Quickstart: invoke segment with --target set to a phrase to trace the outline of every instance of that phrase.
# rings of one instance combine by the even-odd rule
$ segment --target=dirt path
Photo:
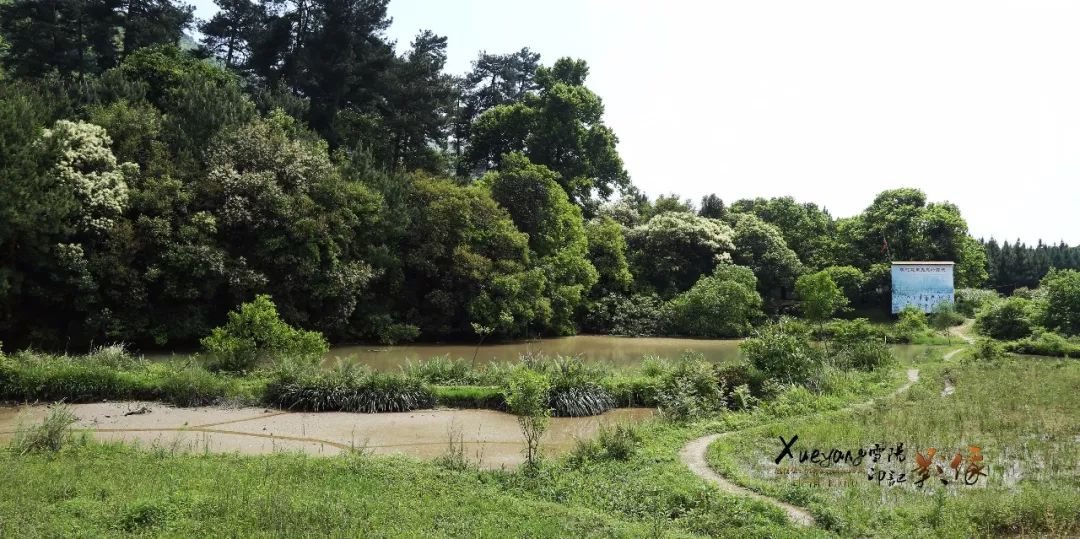
[[[725,492],[744,496],[770,504],[783,510],[795,525],[806,527],[813,526],[815,522],[812,516],[805,510],[777,499],[765,496],[733,483],[715,472],[707,463],[706,456],[709,446],[718,439],[740,433],[748,429],[742,429],[708,435],[691,440],[680,451],[680,460],[696,475]],[[919,369],[912,368],[906,371],[907,382],[883,398],[895,397],[906,391],[919,380]],[[864,409],[873,405],[878,400],[876,398],[825,413],[834,413]],[[949,351],[943,358],[947,361],[963,349]],[[964,339],[970,341],[967,336],[960,334]],[[765,425],[758,425],[750,428],[759,428]]]

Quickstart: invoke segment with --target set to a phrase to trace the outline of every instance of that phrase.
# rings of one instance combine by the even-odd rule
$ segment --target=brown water
[[[375,370],[386,371],[396,370],[410,361],[415,362],[441,356],[457,359],[475,360],[476,364],[483,365],[493,361],[498,362],[516,361],[522,354],[541,353],[549,355],[580,356],[589,361],[606,362],[618,368],[632,368],[639,365],[644,357],[652,355],[674,359],[688,351],[702,354],[709,362],[720,363],[734,361],[741,357],[738,347],[740,340],[721,340],[647,337],[643,338],[591,335],[580,335],[568,337],[483,345],[479,347],[466,344],[416,344],[395,346],[359,345],[333,347],[326,356],[329,363],[339,359],[365,364]]]

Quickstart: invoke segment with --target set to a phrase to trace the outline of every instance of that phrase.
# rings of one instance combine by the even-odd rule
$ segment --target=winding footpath
[[[784,511],[796,526],[809,527],[815,525],[815,520],[806,510],[774,498],[763,495],[729,481],[715,471],[708,465],[706,457],[709,446],[719,439],[735,435],[750,429],[764,427],[766,424],[699,437],[688,442],[680,451],[679,456],[681,461],[696,475],[724,492],[747,497],[772,505]],[[859,410],[870,407],[880,398],[892,398],[904,393],[919,380],[919,369],[913,368],[906,371],[906,382],[890,394],[851,405],[835,410],[802,416],[808,418],[814,415],[829,414]],[[959,348],[949,352],[943,357],[943,361],[948,361],[964,348]],[[961,335],[966,341],[971,342],[967,335]]]

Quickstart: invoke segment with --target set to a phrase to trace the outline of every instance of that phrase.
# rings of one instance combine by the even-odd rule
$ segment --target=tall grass
[[[399,374],[377,373],[350,363],[342,363],[329,372],[321,371],[309,366],[283,365],[276,370],[266,388],[264,399],[268,404],[290,410],[319,411],[345,411],[366,413],[401,412],[433,407],[435,402],[433,391],[422,381]]]
[[[71,427],[77,420],[69,406],[61,404],[52,407],[44,419],[40,424],[18,429],[10,444],[10,448],[14,453],[22,455],[38,452],[57,452],[67,445],[73,438]]]

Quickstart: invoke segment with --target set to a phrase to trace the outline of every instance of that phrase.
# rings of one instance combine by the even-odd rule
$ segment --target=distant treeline
[[[218,0],[220,13],[198,26],[203,42],[196,45],[184,36],[195,28],[191,8],[169,0],[10,0],[0,4],[0,337],[8,346],[77,347],[116,340],[161,347],[194,342],[223,321],[228,311],[260,294],[269,294],[287,322],[342,340],[478,339],[595,332],[744,336],[752,325],[787,303],[799,275],[825,270],[854,304],[886,305],[890,260],[954,260],[958,286],[980,286],[987,280],[987,256],[953,203],[928,201],[924,193],[908,187],[881,192],[858,216],[836,219],[820,206],[786,197],[725,202],[714,194],[695,204],[672,194],[650,199],[634,187],[616,149],[617,136],[603,121],[604,103],[586,84],[590,70],[584,61],[564,57],[544,66],[537,53],[481,54],[464,76],[445,73],[446,39],[424,30],[400,55],[387,36],[387,1]]]
[[[1020,287],[1035,288],[1051,268],[1080,270],[1080,246],[1069,246],[1063,242],[1056,245],[1045,245],[1041,240],[1034,246],[1029,246],[1019,240],[1011,244],[1007,241],[999,245],[995,239],[983,242],[987,257],[987,272],[988,276],[987,287],[1008,294]]]

